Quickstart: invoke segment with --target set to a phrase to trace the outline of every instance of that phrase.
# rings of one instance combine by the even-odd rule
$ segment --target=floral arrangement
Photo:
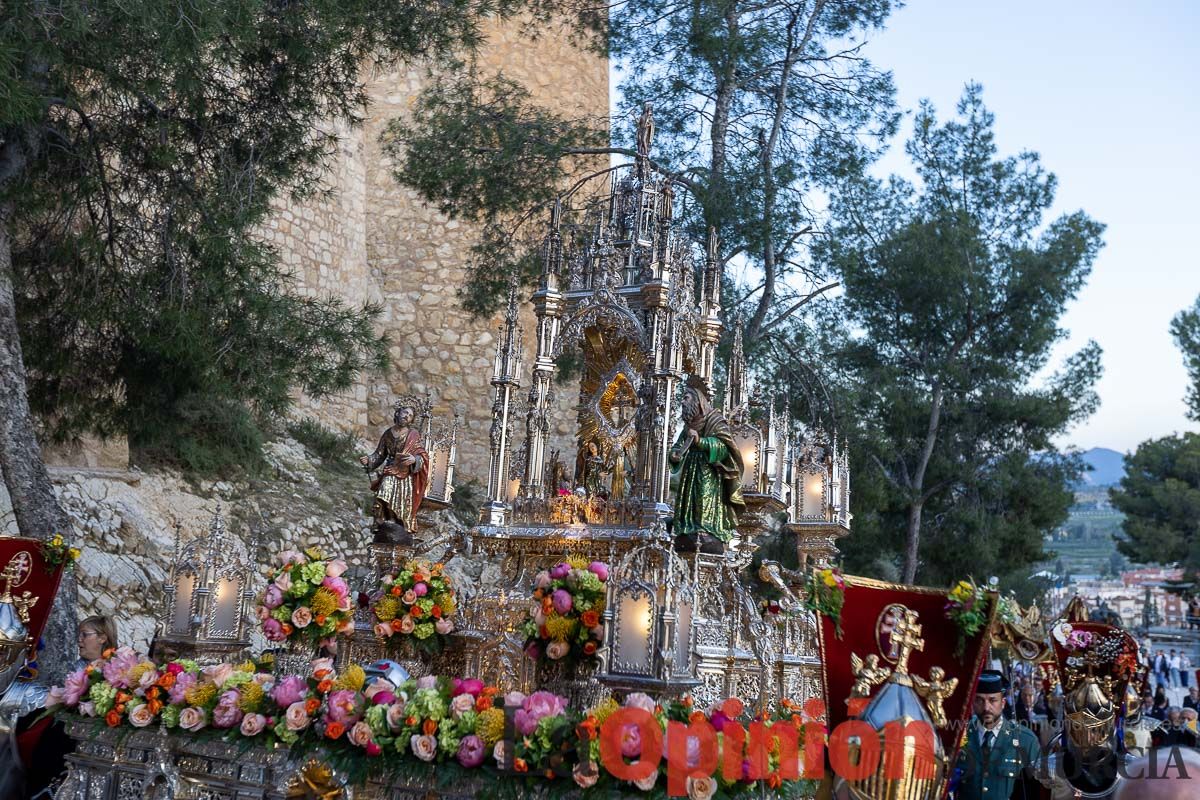
[[[965,650],[966,641],[978,633],[988,621],[989,605],[987,591],[970,579],[959,581],[946,597],[944,609],[945,616],[954,623],[958,631],[958,639],[954,656],[961,658]]]
[[[55,567],[63,565],[64,570],[70,570],[81,555],[81,550],[76,547],[68,546],[61,534],[56,534],[48,541],[42,543],[40,547],[42,555],[46,562],[48,571],[53,572]]]
[[[413,643],[419,649],[430,653],[440,651],[445,644],[446,636],[455,629],[451,617],[456,609],[455,593],[449,578],[444,572],[442,563],[431,564],[423,560],[410,560],[399,573],[385,576],[381,590],[372,597],[372,609],[375,621],[374,630],[377,636],[393,641]]]
[[[268,584],[259,602],[257,613],[265,637],[271,642],[304,641],[314,643],[328,643],[336,633],[353,634],[352,606],[349,588],[341,576],[348,567],[342,559],[329,559],[317,549],[309,548],[301,552],[286,550],[278,556],[281,566],[268,574]]]
[[[827,617],[834,623],[836,634],[840,638],[842,634],[841,617],[845,595],[845,582],[840,570],[833,567],[812,571],[805,588],[805,605],[809,610]]]
[[[547,570],[543,570],[536,575],[533,593],[533,603],[522,629],[525,635],[525,654],[534,660],[569,664],[594,663],[604,632],[601,620],[606,600],[606,586],[609,570],[606,564],[577,557],[571,557]]]
[[[330,659],[313,659],[309,676],[276,676],[252,671],[252,662],[201,667],[184,659],[157,666],[123,647],[69,675],[64,686],[52,688],[47,705],[51,712],[96,718],[99,724],[140,728],[157,725],[177,733],[195,735],[206,732],[229,741],[259,741],[303,752],[315,748],[356,780],[388,771],[448,780],[503,776],[506,787],[521,797],[552,781],[590,797],[608,797],[635,789],[661,796],[667,784],[667,759],[661,759],[658,770],[639,782],[624,781],[608,771],[600,757],[600,735],[605,723],[622,705],[610,698],[587,710],[571,709],[565,698],[546,692],[500,694],[479,680],[429,676],[395,685],[380,677],[369,681],[362,667],[350,665],[337,674]],[[727,775],[722,768],[710,777],[687,779],[686,792],[692,800],[759,796],[765,786],[776,797],[800,797],[813,788],[812,781],[782,780],[777,749],[770,752],[765,776],[754,777],[745,750],[740,774]],[[718,734],[728,725],[750,723],[740,701],[730,700],[705,712],[694,708],[690,697],[660,705],[644,694],[633,693],[623,705],[649,713],[664,733],[669,722],[709,722]],[[756,718],[768,724],[783,720],[796,726],[802,743],[804,725],[819,723],[804,716],[797,706],[785,700],[777,711]],[[637,725],[623,725],[619,736],[622,758],[637,759],[645,747]],[[511,714],[511,728],[506,731],[506,708]]]

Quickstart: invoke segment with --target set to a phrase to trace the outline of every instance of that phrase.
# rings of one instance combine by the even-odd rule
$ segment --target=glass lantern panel
[[[173,633],[188,633],[194,593],[197,577],[193,572],[177,575],[173,600],[174,606],[171,616],[171,629]]]
[[[818,473],[808,473],[803,475],[802,514],[805,518],[825,517],[824,495],[824,476]]]
[[[743,490],[753,492],[759,491],[759,476],[761,471],[760,456],[761,433],[751,426],[747,425],[733,429],[733,439],[740,453],[743,464],[742,481]]]
[[[650,674],[652,670],[651,657],[653,610],[650,596],[643,591],[634,590],[622,594],[618,601],[618,616],[617,639],[614,645],[613,667],[619,672],[632,672],[640,674]]]
[[[429,487],[426,494],[433,498],[444,498],[447,481],[449,465],[449,448],[439,447],[429,452],[430,463],[429,478]]]
[[[691,644],[692,614],[692,601],[688,599],[681,599],[677,605],[677,611],[675,637],[674,669],[677,674],[690,673],[691,656],[690,649]]]
[[[238,632],[237,618],[240,598],[240,582],[231,578],[223,578],[218,581],[212,614],[211,629],[209,633],[211,638],[221,638],[236,639]]]

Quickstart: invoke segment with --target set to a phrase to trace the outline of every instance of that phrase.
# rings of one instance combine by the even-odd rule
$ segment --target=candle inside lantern
[[[221,578],[217,585],[211,630],[212,635],[233,638],[238,634],[237,615],[239,602],[238,591],[239,587],[238,582],[231,578]]]
[[[814,517],[824,517],[824,482],[823,475],[816,473],[808,473],[803,476],[802,511],[802,515],[809,518]]]
[[[188,633],[191,609],[196,581],[196,575],[191,572],[177,575],[173,600],[173,607],[170,619],[172,632],[181,633]]]
[[[619,669],[631,668],[639,672],[650,673],[652,610],[650,598],[647,594],[626,593],[621,595],[618,608],[619,626],[614,651],[614,664]]]

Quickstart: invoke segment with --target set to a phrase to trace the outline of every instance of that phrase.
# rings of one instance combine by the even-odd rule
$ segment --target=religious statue
[[[870,654],[866,657],[865,661],[855,653],[851,653],[851,660],[852,674],[855,679],[850,694],[850,698],[858,698],[869,697],[873,687],[887,679],[891,674],[891,669],[879,665],[879,656],[875,654]]]
[[[684,391],[681,410],[684,427],[670,454],[671,463],[677,464],[678,487],[675,495],[673,530],[676,537],[676,547],[682,552],[699,551],[721,555],[737,523],[737,514],[746,510],[741,491],[743,465],[741,455],[734,441],[731,428],[721,411],[713,408],[704,382],[695,376],[690,376]]]
[[[921,698],[925,700],[927,709],[936,728],[941,729],[946,727],[948,723],[944,708],[944,701],[953,694],[958,684],[958,678],[951,678],[946,680],[945,672],[941,667],[935,666],[930,669],[930,679],[926,680],[914,675],[910,676],[916,691]]]
[[[415,410],[412,404],[401,401],[396,403],[393,424],[383,434],[376,449],[371,455],[359,459],[368,472],[383,467],[371,486],[376,495],[373,508],[375,542],[389,544],[409,544],[416,527],[416,513],[425,495],[429,481],[429,457],[421,441],[419,432],[414,428]]]
[[[589,497],[602,496],[602,476],[606,470],[604,461],[598,442],[594,439],[590,439],[586,442],[582,443],[577,456],[575,476],[576,488],[581,487],[585,489]]]

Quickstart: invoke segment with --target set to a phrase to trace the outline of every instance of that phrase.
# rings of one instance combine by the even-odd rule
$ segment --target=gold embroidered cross
[[[905,609],[902,615],[898,616],[894,623],[894,627],[890,635],[891,642],[900,649],[895,672],[902,674],[908,674],[908,660],[913,650],[923,651],[925,641],[920,637],[923,627],[917,622],[919,613],[910,609]]]

